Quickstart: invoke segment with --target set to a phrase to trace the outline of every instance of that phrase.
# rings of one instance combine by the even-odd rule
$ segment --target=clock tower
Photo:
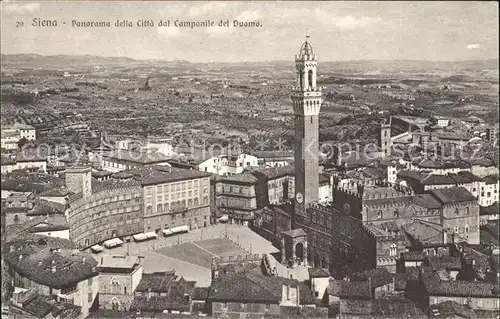
[[[293,104],[295,127],[295,204],[294,215],[292,219],[292,227],[295,227],[295,223],[297,219],[297,215],[305,215],[305,210],[310,203],[317,202],[319,189],[319,114],[322,102],[322,95],[321,88],[317,86],[316,80],[317,74],[317,58],[310,43],[306,40],[302,45],[299,54],[295,56],[296,76],[296,85],[292,89],[291,99]]]

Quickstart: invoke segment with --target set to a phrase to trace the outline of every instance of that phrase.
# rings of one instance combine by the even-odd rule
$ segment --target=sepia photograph
[[[302,318],[500,318],[499,113],[499,2],[490,1],[40,1],[9,0],[0,2],[1,39],[1,319],[114,319],[223,318],[227,319]]]

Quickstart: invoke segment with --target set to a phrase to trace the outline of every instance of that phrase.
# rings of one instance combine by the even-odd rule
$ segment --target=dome
[[[311,44],[307,42],[307,39],[302,45],[300,51],[300,55],[313,55],[313,50]]]

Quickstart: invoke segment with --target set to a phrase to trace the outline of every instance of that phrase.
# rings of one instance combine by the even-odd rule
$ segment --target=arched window
[[[14,222],[17,223],[19,222],[19,216],[16,214],[14,217]]]
[[[198,198],[194,198],[194,206],[198,206],[199,205],[199,201]]]
[[[169,203],[165,203],[164,205],[164,209],[166,212],[170,210],[170,204]]]
[[[161,204],[157,204],[157,212],[159,213],[163,212],[163,204],[159,203]]]
[[[377,213],[377,219],[381,219],[382,217],[382,212],[380,209]]]
[[[148,205],[147,207],[146,205],[146,214],[148,215],[152,214],[152,206]]]
[[[119,310],[120,303],[119,302],[117,299],[118,298],[113,298],[111,304],[112,302],[112,310]]]
[[[193,201],[194,200],[190,199],[188,201],[188,207],[192,207],[193,205]]]
[[[399,213],[398,209],[395,209],[394,213],[394,217],[399,217]]]
[[[469,225],[465,225],[465,229],[464,227],[465,231],[465,233],[468,233],[469,231]]]
[[[308,86],[311,87],[313,86],[313,72],[314,71],[310,70],[308,72]]]
[[[113,277],[111,281],[111,293],[112,293],[116,294],[121,292],[120,289],[120,284],[117,278]]]
[[[300,87],[303,87],[304,86],[303,79],[303,73],[301,72],[299,72],[299,83]]]

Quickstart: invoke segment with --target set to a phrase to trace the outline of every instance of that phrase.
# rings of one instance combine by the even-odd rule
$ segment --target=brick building
[[[119,310],[129,310],[134,296],[134,292],[139,284],[143,275],[143,267],[140,258],[136,256],[122,255],[110,255],[101,257],[99,265],[99,307],[104,309]]]

